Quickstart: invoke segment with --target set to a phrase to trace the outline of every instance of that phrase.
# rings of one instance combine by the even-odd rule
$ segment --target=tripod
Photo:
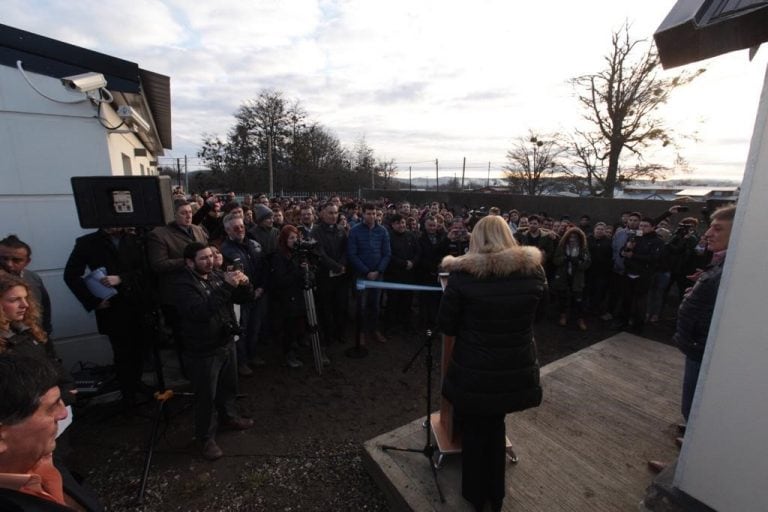
[[[164,411],[165,404],[176,394],[186,396],[194,396],[194,394],[186,392],[182,393],[176,393],[172,390],[168,389],[161,393],[157,391],[153,396],[158,403],[158,405],[146,451],[142,475],[139,492],[137,496],[137,501],[139,505],[143,504],[146,487],[159,428]]]
[[[438,480],[437,465],[434,460],[434,455],[436,451],[436,447],[433,443],[430,422],[432,391],[432,378],[433,356],[432,344],[434,337],[433,332],[428,329],[425,334],[425,340],[404,368],[403,373],[407,372],[415,361],[421,352],[426,348],[426,354],[425,359],[427,383],[425,428],[426,436],[425,444],[423,448],[408,448],[385,445],[380,446],[383,451],[400,451],[416,453],[420,453],[425,456],[430,466],[435,484],[441,503],[445,503],[445,499]]]
[[[323,354],[320,341],[320,337],[311,276],[308,261],[304,260],[304,280],[303,293],[305,301],[308,328],[310,335],[313,353],[315,368],[319,376],[322,375],[323,361]]]

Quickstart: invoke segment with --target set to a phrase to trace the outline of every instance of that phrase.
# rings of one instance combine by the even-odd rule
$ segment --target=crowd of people
[[[174,191],[174,221],[139,234],[135,229],[106,227],[76,239],[65,267],[64,281],[85,309],[95,312],[98,331],[109,338],[124,404],[129,407],[148,389],[140,380],[150,344],[163,332],[170,332],[195,395],[195,434],[204,457],[213,461],[223,454],[216,442],[218,426],[241,430],[253,427],[253,420],[241,417],[235,407],[238,378],[247,378],[267,363],[267,346],[278,345],[282,362],[292,369],[303,366],[298,348],[307,341],[305,292],[314,292],[322,344],[352,342],[346,329],[353,304],[359,304],[361,344],[386,343],[388,335],[410,335],[417,328],[457,328],[441,307],[441,293],[412,291],[408,285],[437,285],[440,272],[451,269],[451,259],[486,251],[491,236],[474,231],[483,218],[495,217],[493,226],[504,226],[504,246],[523,246],[540,256],[542,301],[534,301],[539,311],[549,298],[556,302],[559,326],[588,330],[589,322],[612,321],[612,328],[642,331],[646,323],[659,322],[668,300],[681,300],[713,256],[694,216],[680,216],[686,209],[676,205],[656,217],[627,211],[619,219],[555,218],[544,212],[524,212],[516,210],[453,208],[437,202],[422,205],[384,200],[369,202],[335,196],[297,199],[205,193],[188,195]],[[0,241],[2,313],[0,317],[0,353],[12,352],[51,363],[64,405],[74,399],[71,376],[57,361],[51,342],[51,302],[41,278],[27,268],[33,249],[13,234]],[[355,290],[354,279],[401,284],[385,292],[377,285]],[[543,316],[542,311],[530,312],[530,318]],[[322,364],[332,363],[324,351]]]

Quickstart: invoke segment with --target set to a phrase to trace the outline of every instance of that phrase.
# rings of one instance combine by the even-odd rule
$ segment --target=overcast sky
[[[171,76],[173,148],[166,156],[195,156],[204,132],[225,136],[238,106],[265,88],[279,89],[289,98],[299,99],[312,118],[334,131],[348,148],[363,135],[380,159],[395,159],[403,176],[411,164],[415,174],[433,174],[435,157],[440,161],[441,173],[460,172],[462,157],[467,157],[468,177],[485,177],[489,161],[494,175],[505,162],[505,154],[514,139],[531,131],[570,133],[582,120],[568,78],[600,70],[610,46],[610,33],[629,20],[636,38],[650,38],[675,1],[606,0],[531,2],[496,1],[354,0],[196,0],[77,1],[3,0],[2,23],[135,62],[142,68]],[[708,71],[691,84],[677,91],[663,113],[669,124],[682,133],[697,134],[697,140],[683,140],[682,156],[690,162],[694,177],[741,179],[768,56],[768,45],[749,63],[746,50],[698,63]],[[673,154],[651,155],[659,163],[672,164]]]

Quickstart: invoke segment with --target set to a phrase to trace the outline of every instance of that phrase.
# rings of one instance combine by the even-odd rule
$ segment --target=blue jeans
[[[362,301],[362,332],[368,334],[378,331],[378,325],[380,310],[380,306],[382,294],[382,289],[378,288],[368,288],[357,292],[362,295],[357,298]],[[380,275],[377,281],[382,281],[384,277]]]
[[[660,316],[665,302],[665,294],[668,290],[670,279],[670,272],[658,272],[654,274],[648,296],[647,314],[650,316]]]
[[[701,366],[701,362],[686,356],[684,375],[682,388],[681,413],[687,423],[695,391]]]

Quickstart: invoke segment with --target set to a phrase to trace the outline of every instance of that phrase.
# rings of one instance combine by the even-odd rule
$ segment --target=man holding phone
[[[227,215],[224,220],[224,226],[227,236],[221,247],[222,254],[225,260],[225,268],[229,271],[241,271],[248,278],[254,289],[252,300],[241,305],[240,312],[240,321],[241,333],[237,342],[238,374],[245,377],[253,375],[252,366],[262,366],[266,363],[257,352],[259,332],[266,312],[265,302],[262,298],[266,287],[266,281],[268,274],[268,268],[263,262],[262,248],[258,242],[247,237],[243,218],[236,215]]]

